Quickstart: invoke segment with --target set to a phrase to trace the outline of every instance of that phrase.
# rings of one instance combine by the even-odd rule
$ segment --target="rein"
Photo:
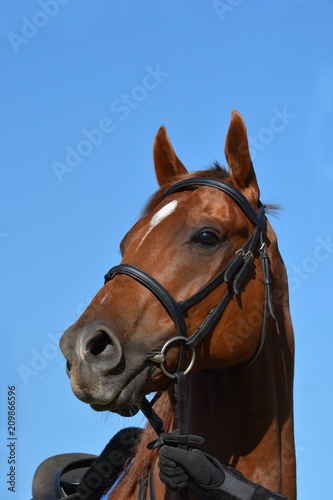
[[[264,344],[269,314],[276,321],[273,310],[272,293],[269,260],[264,239],[267,231],[264,207],[259,201],[257,212],[243,194],[232,186],[217,179],[201,177],[187,179],[179,182],[170,187],[164,194],[163,199],[174,193],[204,186],[215,188],[230,196],[254,226],[253,232],[242,248],[236,251],[231,261],[210,281],[197,292],[184,301],[177,302],[167,290],[154,278],[138,267],[128,264],[121,264],[111,268],[105,276],[105,283],[122,274],[127,275],[141,284],[151,292],[161,303],[171,318],[177,330],[177,335],[166,342],[159,353],[149,357],[148,361],[158,364],[164,374],[175,383],[175,396],[177,407],[178,430],[165,435],[162,421],[153,408],[158,395],[150,402],[143,396],[140,408],[158,435],[158,439],[147,446],[151,449],[167,444],[184,448],[190,445],[194,446],[204,442],[202,437],[188,435],[186,424],[186,384],[185,377],[195,363],[195,349],[208,333],[212,331],[220,320],[224,311],[234,295],[238,295],[241,291],[246,277],[253,264],[255,250],[259,247],[259,253],[262,266],[265,295],[264,302],[263,323],[260,338],[256,349],[251,358],[243,365],[229,370],[219,371],[219,375],[228,376],[241,371],[251,366],[258,356]],[[219,303],[208,312],[205,318],[192,334],[188,335],[185,319],[189,310],[217,288],[223,282],[228,284],[227,290]],[[179,343],[178,365],[175,373],[170,373],[165,366],[166,354],[169,346],[175,342]],[[185,369],[184,366],[187,349],[191,352],[190,362]],[[153,493],[150,487],[152,499]]]

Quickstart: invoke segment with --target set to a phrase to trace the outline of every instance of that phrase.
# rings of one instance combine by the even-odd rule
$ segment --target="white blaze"
[[[106,299],[108,295],[108,293],[106,293],[103,297],[100,302],[100,304],[101,306]]]
[[[152,230],[155,227],[163,220],[174,212],[177,206],[177,202],[178,201],[174,200],[173,201],[169,203],[163,207],[153,216],[151,220],[147,231],[137,248],[138,249],[141,245],[145,239]]]

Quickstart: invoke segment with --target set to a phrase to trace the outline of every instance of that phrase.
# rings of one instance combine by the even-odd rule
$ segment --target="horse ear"
[[[156,135],[153,148],[153,156],[156,176],[159,186],[162,187],[175,177],[187,173],[186,169],[175,153],[167,134],[164,126],[161,126]]]
[[[230,182],[239,189],[245,191],[248,197],[252,198],[250,201],[257,203],[260,193],[250,155],[246,127],[243,118],[237,111],[233,110],[230,124],[225,143],[225,154],[230,171]]]

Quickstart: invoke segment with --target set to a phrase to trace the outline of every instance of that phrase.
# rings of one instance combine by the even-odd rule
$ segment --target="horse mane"
[[[115,490],[115,498],[117,498],[117,489],[121,487],[122,498],[127,498],[133,495],[139,479],[147,474],[147,467],[154,459],[158,453],[158,449],[154,450],[149,450],[146,446],[157,438],[156,432],[148,422],[138,442],[134,457],[138,457],[138,460],[134,459],[128,467],[125,475]],[[161,396],[154,406],[156,412],[162,420],[167,433],[171,428],[175,411],[174,405],[171,400],[171,394],[166,390]]]

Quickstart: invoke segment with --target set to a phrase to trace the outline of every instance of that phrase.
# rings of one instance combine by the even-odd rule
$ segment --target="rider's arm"
[[[213,457],[195,449],[189,451],[169,446],[162,446],[159,451],[160,479],[172,490],[180,491],[188,489],[201,500],[286,500],[285,496],[274,493],[260,485],[247,480],[240,472],[229,466],[225,466]]]

